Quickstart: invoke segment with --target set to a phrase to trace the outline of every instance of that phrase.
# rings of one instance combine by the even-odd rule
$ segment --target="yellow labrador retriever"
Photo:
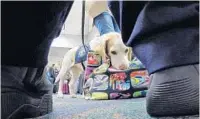
[[[104,62],[109,56],[112,65],[114,68],[123,70],[124,69],[128,68],[129,64],[130,55],[131,53],[129,49],[123,42],[120,34],[113,32],[114,33],[109,33],[96,38],[91,41],[90,41],[89,45],[92,51],[94,51],[101,55]],[[56,79],[56,81],[57,83],[60,79],[58,93],[58,97],[63,97],[63,95],[62,88],[65,77],[65,74],[66,76],[67,72],[70,72],[72,76],[70,81],[69,84],[69,88],[71,97],[76,97],[76,88],[77,86],[75,85],[78,78],[83,70],[81,63],[75,64],[75,60],[74,59],[75,55],[74,55],[77,51],[79,47],[77,47],[70,49],[65,55],[62,64],[61,69]]]

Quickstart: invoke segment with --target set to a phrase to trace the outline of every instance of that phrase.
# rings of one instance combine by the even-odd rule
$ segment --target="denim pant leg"
[[[119,27],[117,23],[111,14],[106,11],[107,12],[104,12],[94,18],[94,23],[98,30],[100,34],[101,35],[111,32],[116,32],[120,33],[120,31]]]

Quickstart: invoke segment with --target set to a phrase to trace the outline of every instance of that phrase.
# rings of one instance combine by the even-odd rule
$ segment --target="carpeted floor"
[[[54,109],[53,113],[50,114],[36,119],[157,119],[157,118],[150,117],[146,112],[145,103],[145,98],[130,99],[116,100],[86,100],[80,97],[78,98],[71,98],[67,95],[64,96],[64,98],[57,98],[55,94],[53,98],[54,100]],[[187,116],[183,117],[164,117],[158,119],[200,119],[199,118],[199,116]]]

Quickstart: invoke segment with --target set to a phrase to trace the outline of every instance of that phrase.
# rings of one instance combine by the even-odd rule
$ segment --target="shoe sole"
[[[52,107],[53,109],[52,103],[53,105],[52,99],[52,95],[48,94],[46,94],[40,99],[33,98],[29,96],[24,96],[17,94],[16,95],[14,94],[17,97],[21,96],[21,100],[24,101],[24,100],[29,101],[31,102],[26,104],[24,104],[19,107],[9,115],[6,119],[16,119],[29,118],[33,118],[48,114],[51,112],[52,112]],[[39,105],[34,105],[34,104],[38,104]],[[6,96],[9,97],[9,95]],[[32,101],[33,104],[31,104]],[[6,95],[5,93],[4,96]]]

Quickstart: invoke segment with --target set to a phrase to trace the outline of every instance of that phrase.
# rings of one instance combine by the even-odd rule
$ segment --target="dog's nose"
[[[123,70],[127,68],[127,66],[123,64],[118,67],[120,68],[118,69]]]

